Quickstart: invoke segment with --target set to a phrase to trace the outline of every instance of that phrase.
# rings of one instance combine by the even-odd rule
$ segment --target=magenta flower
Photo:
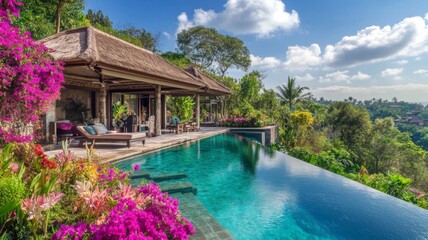
[[[139,164],[135,164],[133,167],[134,172],[135,171],[139,171],[140,169],[140,165]]]

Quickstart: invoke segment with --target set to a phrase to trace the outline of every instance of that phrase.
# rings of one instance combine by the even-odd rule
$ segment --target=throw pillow
[[[108,131],[108,129],[102,124],[97,124],[92,126],[98,136],[99,135],[106,134]]]
[[[96,131],[94,130],[93,126],[84,126],[84,129],[89,133],[92,135],[96,135]]]

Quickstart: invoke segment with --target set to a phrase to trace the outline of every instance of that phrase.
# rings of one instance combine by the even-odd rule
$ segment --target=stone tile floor
[[[96,143],[94,148],[97,155],[104,161],[112,162],[139,154],[148,152],[171,146],[181,144],[199,139],[204,138],[222,133],[227,132],[228,128],[214,127],[202,127],[200,131],[191,132],[187,132],[180,134],[170,133],[168,130],[162,131],[162,135],[150,138],[146,138],[145,145],[140,142],[135,142],[131,143],[131,147],[128,149],[124,143]],[[73,140],[69,149],[77,156],[86,156],[86,151],[85,147],[78,147],[78,140]],[[46,151],[46,154],[51,158],[61,150],[61,145],[53,145],[51,150]]]

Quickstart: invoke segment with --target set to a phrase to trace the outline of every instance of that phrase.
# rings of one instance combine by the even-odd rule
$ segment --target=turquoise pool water
[[[428,239],[428,211],[417,207],[395,198],[302,161],[252,142],[246,141],[231,135],[223,134],[197,141],[193,143],[166,149],[137,157],[117,163],[118,168],[130,170],[132,165],[139,164],[148,171],[169,172],[186,172],[188,176],[185,180],[193,183],[198,188],[197,197],[214,217],[237,239]]]

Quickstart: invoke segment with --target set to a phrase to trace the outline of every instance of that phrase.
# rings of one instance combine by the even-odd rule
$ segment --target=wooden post
[[[100,100],[100,112],[99,116],[100,118],[100,122],[104,124],[107,124],[106,119],[107,114],[106,107],[107,90],[105,85],[103,82],[100,87],[100,92],[99,96]]]
[[[160,136],[161,134],[161,87],[162,86],[158,85],[155,87],[155,91],[156,109],[155,126],[155,134],[156,136]]]
[[[165,129],[166,127],[167,120],[166,113],[166,95],[161,95],[161,101],[162,109],[161,114],[162,112],[161,117],[162,115],[161,120],[162,120],[161,123],[161,128]]]
[[[197,129],[201,128],[200,127],[200,95],[198,94],[197,93],[195,97],[196,105],[196,119]]]
[[[210,109],[209,118],[211,124],[213,121],[212,110],[213,106],[211,97],[209,103]]]

